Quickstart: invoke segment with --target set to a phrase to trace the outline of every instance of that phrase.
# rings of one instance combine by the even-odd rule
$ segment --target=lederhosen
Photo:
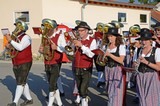
[[[56,50],[54,52],[54,56],[52,60],[49,61],[47,60],[44,61],[45,65],[45,70],[47,77],[49,85],[49,91],[52,92],[56,90],[57,90],[57,82],[59,75],[62,62],[62,60],[63,54]],[[60,33],[55,35],[56,36],[51,38],[51,39],[56,45],[58,44],[58,40],[61,32]]]
[[[18,85],[25,85],[26,83],[26,79],[27,81],[28,74],[32,65],[32,58],[31,45],[30,45],[22,51],[19,51],[16,57],[14,58],[12,58],[13,68],[13,69],[15,76],[17,84]],[[17,38],[19,39],[20,40],[27,34],[23,34]]]
[[[87,55],[83,54],[82,55],[82,51],[80,47],[75,53],[75,60],[73,64],[74,64],[74,70],[73,72],[75,76],[75,78],[77,85],[78,90],[81,97],[84,98],[87,96],[88,96],[88,88],[92,73],[93,62],[93,58],[89,58]],[[88,46],[86,47],[90,47],[90,45],[93,40],[94,39],[90,37],[90,39],[88,40],[82,41],[82,44]]]

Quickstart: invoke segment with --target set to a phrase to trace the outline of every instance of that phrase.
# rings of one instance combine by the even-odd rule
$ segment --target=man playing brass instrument
[[[62,56],[63,56],[62,52],[64,51],[64,47],[66,46],[66,42],[63,33],[59,30],[58,29],[57,24],[55,20],[47,19],[43,19],[42,21],[42,25],[43,27],[42,32],[44,32],[46,31],[45,35],[41,35],[44,36],[46,36],[47,39],[43,41],[39,48],[39,52],[43,54],[44,56],[44,57],[45,71],[48,79],[49,85],[49,101],[48,106],[52,106],[55,99],[56,99],[57,103],[58,106],[62,106],[62,102],[60,96],[59,89],[58,91],[57,85],[56,83],[59,76],[62,60]],[[50,51],[54,50],[54,52],[49,52],[52,53],[53,53],[53,58],[52,58],[48,60],[45,57],[46,55],[44,54]],[[49,50],[43,49],[47,46],[49,47]],[[49,28],[51,29],[47,29],[47,27]],[[45,44],[46,44],[48,45],[44,45]],[[48,27],[49,26],[51,27]],[[46,43],[47,42],[49,43]]]
[[[75,78],[77,85],[78,90],[80,95],[78,95],[75,101],[76,104],[79,104],[80,102],[80,100],[82,104],[82,106],[88,106],[88,94],[87,92],[88,88],[92,73],[93,62],[93,58],[94,54],[91,50],[97,49],[96,48],[96,40],[89,35],[89,30],[91,30],[91,29],[86,22],[80,22],[80,24],[76,27],[80,37],[83,40],[75,40],[73,41],[74,45],[76,48],[75,54],[75,58],[73,64],[74,69],[73,72],[75,76]],[[82,98],[82,102],[81,100],[81,96]]]
[[[22,94],[28,99],[22,103],[21,102],[21,106],[25,106],[31,104],[33,104],[33,101],[29,91],[29,87],[26,81],[27,79],[28,74],[32,65],[32,60],[31,43],[31,38],[25,33],[28,29],[28,27],[26,23],[20,20],[15,23],[16,29],[10,37],[10,35],[6,35],[6,37],[9,43],[8,48],[11,44],[16,51],[20,51],[12,59],[13,69],[16,79],[17,86],[16,88],[15,97],[13,102],[7,105],[8,106],[14,106],[18,105],[18,102]],[[14,36],[16,39],[13,40],[11,37]],[[18,40],[19,42],[16,41]],[[11,52],[13,52],[12,50]]]

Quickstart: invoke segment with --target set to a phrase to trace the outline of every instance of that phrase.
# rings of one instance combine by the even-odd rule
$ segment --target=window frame
[[[127,21],[127,13],[123,12],[118,12],[118,22],[126,23]],[[122,16],[123,18],[124,17],[124,21],[121,20]],[[120,14],[121,14],[121,15],[120,16]],[[124,15],[124,16],[123,16],[123,15]]]
[[[16,20],[21,20],[28,24],[30,23],[30,12],[28,10],[22,10],[22,11],[14,11],[14,22],[16,22]],[[24,17],[26,20],[23,20]],[[22,15],[19,15],[19,14],[22,14]],[[18,17],[18,15],[20,16]],[[24,15],[23,17],[22,15]],[[25,14],[26,13],[26,14]],[[28,13],[28,14],[27,14]],[[26,15],[26,16],[25,16]]]
[[[147,14],[140,14],[139,20],[140,19],[140,22],[141,24],[146,24],[147,23]],[[145,16],[144,18],[145,18],[145,21],[143,21],[143,19],[141,20],[141,16],[143,15],[143,16]],[[143,17],[142,17],[143,18]]]

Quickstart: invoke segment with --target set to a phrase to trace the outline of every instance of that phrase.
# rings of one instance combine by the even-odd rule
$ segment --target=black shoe
[[[49,96],[48,95],[44,98],[47,100],[49,100]]]
[[[138,104],[139,104],[139,98],[137,96],[133,101],[133,103]]]
[[[63,97],[65,96],[65,93],[61,93],[60,91],[60,96]]]
[[[26,106],[32,104],[33,104],[33,100],[31,99],[32,100],[27,100],[20,104],[20,106]]]
[[[98,82],[97,85],[98,89],[99,88],[103,85],[105,85],[105,82]]]
[[[12,102],[14,103],[10,103],[6,105],[8,106],[16,106],[16,103]]]

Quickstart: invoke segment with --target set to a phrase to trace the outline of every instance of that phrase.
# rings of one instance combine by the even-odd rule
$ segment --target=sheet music
[[[71,37],[71,38],[75,38],[75,36],[72,31],[70,31],[68,32]]]
[[[8,28],[5,28],[1,29],[2,33],[4,36],[8,34],[10,34],[9,29]]]

